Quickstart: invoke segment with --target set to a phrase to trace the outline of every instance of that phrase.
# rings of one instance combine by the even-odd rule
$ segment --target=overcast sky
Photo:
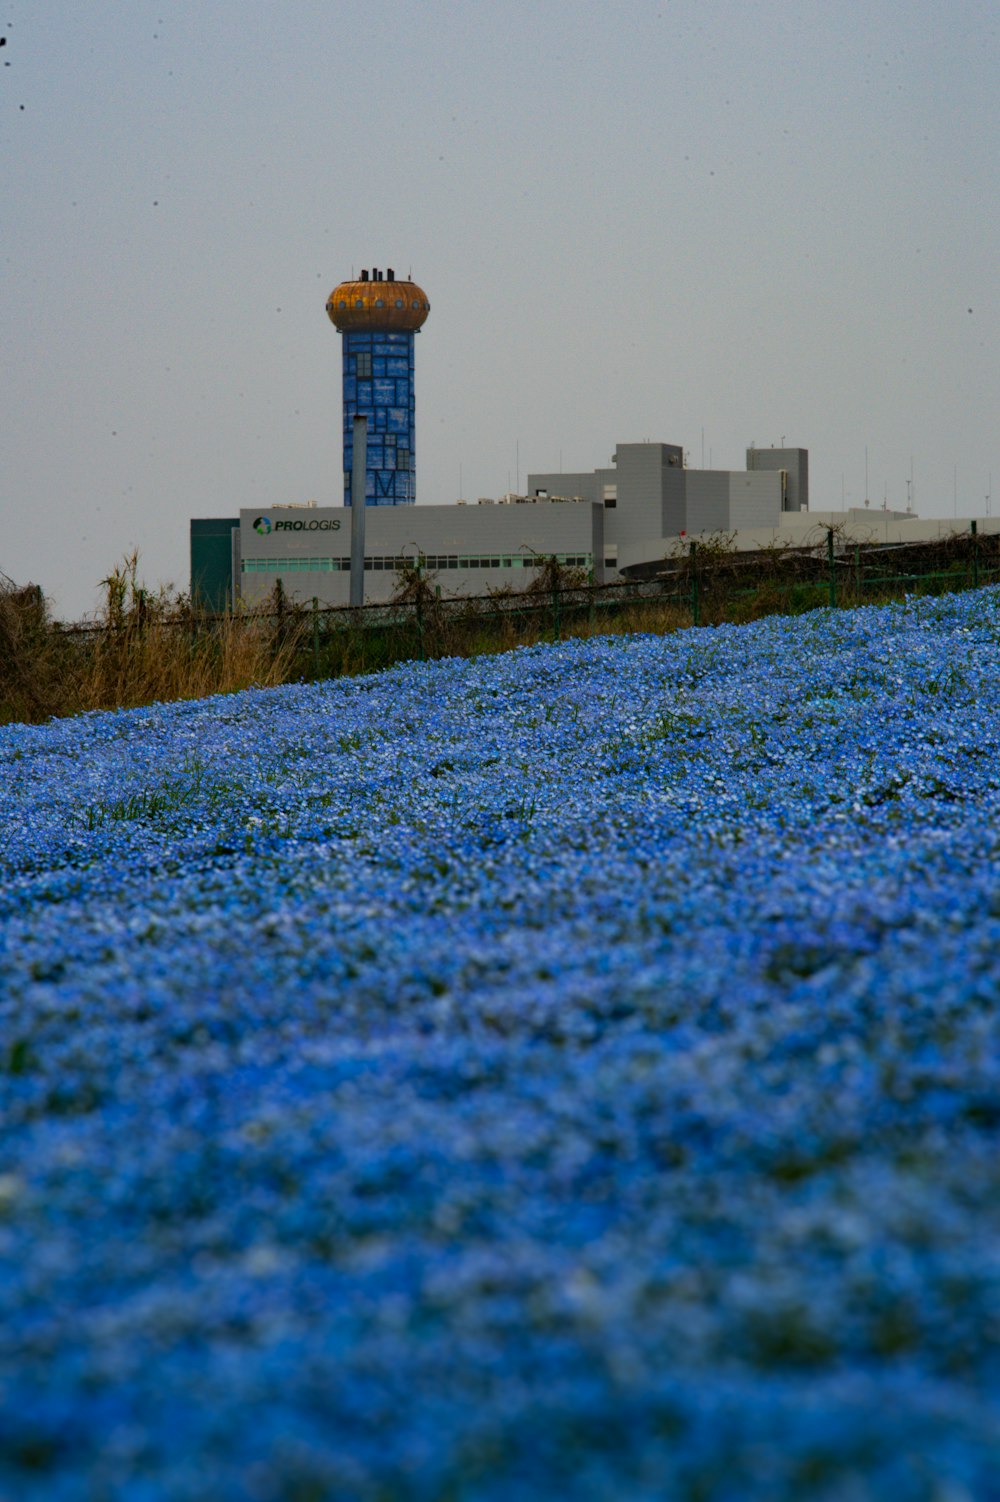
[[[341,503],[340,340],[324,314],[329,290],[360,267],[391,266],[424,286],[432,312],[417,341],[417,491],[420,504],[498,495],[533,471],[603,466],[619,440],[683,443],[692,465],[742,469],[749,443],[807,446],[814,508],[864,502],[866,464],[872,505],[913,503],[923,516],[984,515],[991,473],[1000,512],[1000,384],[997,353],[1000,204],[1000,11],[995,0],[626,0],[618,5],[554,0],[267,0],[7,0],[0,11],[0,97],[7,185],[0,206],[4,422],[0,571],[41,584],[65,619],[94,609],[96,583],[134,546],[147,582],[188,585],[188,520],[287,501]]]

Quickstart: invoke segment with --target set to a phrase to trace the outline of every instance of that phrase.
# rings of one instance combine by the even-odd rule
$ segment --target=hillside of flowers
[[[405,665],[384,674],[0,729],[0,1497],[25,1502],[498,1502],[565,1498],[729,1502],[991,1502],[1000,1488],[1000,597],[986,592],[660,636],[573,641],[477,660]]]

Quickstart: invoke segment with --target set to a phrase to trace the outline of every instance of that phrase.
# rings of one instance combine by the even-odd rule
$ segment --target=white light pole
[[[367,435],[367,418],[362,414],[353,417],[353,460],[351,498],[352,519],[351,526],[350,605],[361,607],[364,603],[365,514],[366,506]]]

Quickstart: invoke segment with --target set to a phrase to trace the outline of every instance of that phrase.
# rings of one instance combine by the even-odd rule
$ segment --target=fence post
[[[593,566],[588,571],[588,597],[589,601],[588,618],[588,622],[591,629],[593,628],[595,619],[595,579]]]
[[[691,608],[693,625],[697,627],[700,623],[700,604],[699,579],[697,561],[697,542],[692,541],[689,548],[691,573]]]
[[[854,548],[855,560],[855,576],[856,604],[861,604],[861,584],[860,546],[856,543]]]
[[[314,676],[319,678],[319,624],[318,597],[314,596],[312,600],[312,643]]]
[[[556,557],[552,554],[552,592],[553,614],[553,626],[554,640],[561,640],[560,604],[559,593],[558,563]]]
[[[836,586],[833,527],[828,529],[828,560],[829,582],[829,606],[836,607]]]
[[[973,582],[974,588],[979,588],[979,566],[978,533],[977,523],[976,519],[971,519],[971,530],[973,550]]]

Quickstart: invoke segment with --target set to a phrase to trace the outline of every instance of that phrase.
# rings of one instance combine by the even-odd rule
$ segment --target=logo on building
[[[340,531],[341,523],[340,518],[319,518],[315,517],[287,519],[283,519],[272,522],[271,518],[262,514],[253,521],[253,531],[265,538],[273,533],[290,532]]]
[[[341,524],[339,519],[321,518],[299,519],[281,520],[274,523],[273,528],[275,532],[286,531],[339,531]],[[267,529],[270,530],[270,522]]]

